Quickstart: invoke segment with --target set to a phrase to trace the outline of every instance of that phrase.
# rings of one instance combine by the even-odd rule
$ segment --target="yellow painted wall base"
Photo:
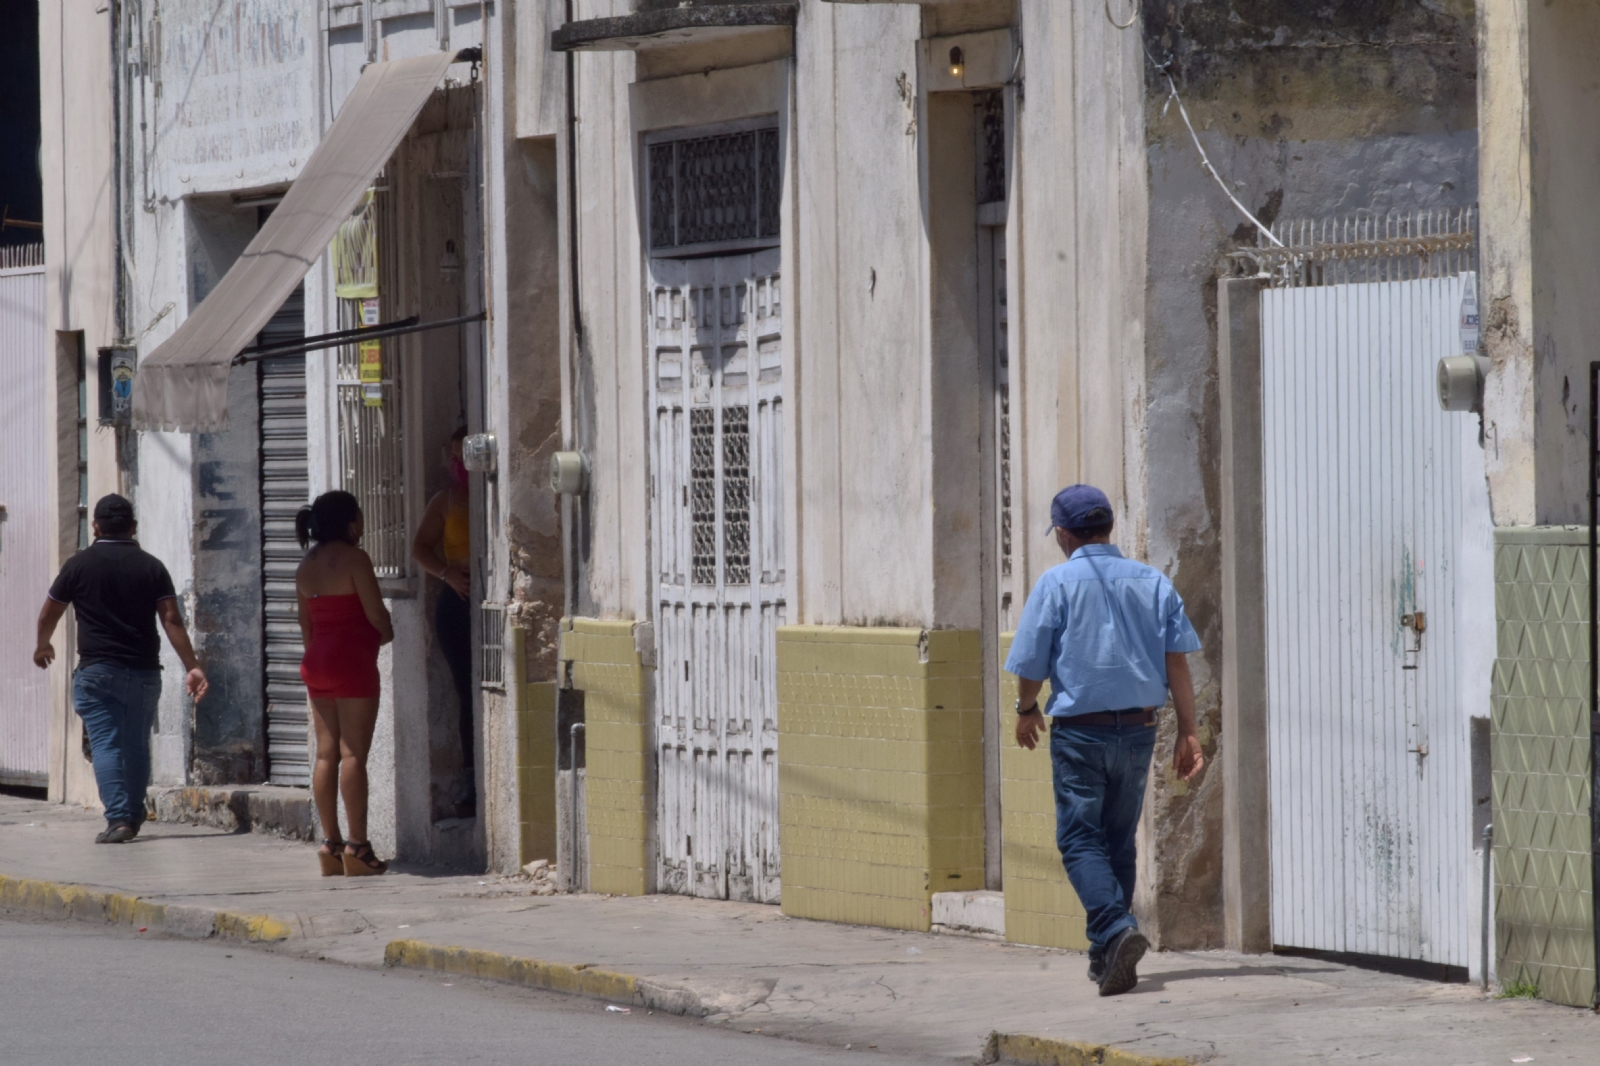
[[[798,917],[919,930],[930,927],[930,898],[933,892],[982,889],[984,883],[981,644],[978,632],[883,628],[791,626],[777,632],[779,763],[782,895],[783,912]]]
[[[1016,943],[1081,950],[1088,950],[1084,909],[1067,879],[1056,843],[1056,821],[1048,733],[1031,752],[1018,747],[1014,737],[1015,716],[1006,714],[1002,729],[1002,852],[1006,941]],[[1015,707],[1017,678],[1002,671],[1001,708]],[[1002,636],[1002,658],[1010,652],[1010,633]],[[1039,698],[1042,707],[1049,697],[1048,683]]]
[[[650,756],[643,667],[635,642],[635,622],[570,618],[562,621],[560,656],[565,670],[570,667],[573,687],[585,693],[585,809],[589,861],[588,882],[591,892],[640,896],[652,890],[654,863],[651,837],[654,800],[653,782],[649,778]]]
[[[542,858],[554,862],[557,856],[556,811],[557,733],[556,726],[558,687],[556,681],[530,682],[526,675],[526,628],[515,627],[512,631],[518,722],[517,767],[520,841],[520,865]]]

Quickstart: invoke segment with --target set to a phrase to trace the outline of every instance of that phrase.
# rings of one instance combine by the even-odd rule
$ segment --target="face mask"
[[[462,459],[456,456],[451,456],[447,465],[448,472],[453,481],[459,486],[465,487],[468,483],[468,472]]]

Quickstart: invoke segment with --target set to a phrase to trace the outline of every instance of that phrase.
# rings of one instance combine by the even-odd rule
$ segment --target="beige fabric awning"
[[[226,426],[228,369],[235,355],[251,343],[329,245],[339,225],[348,218],[400,142],[456,55],[450,51],[367,66],[334,122],[266,223],[213,291],[156,350],[138,364],[133,391],[133,425],[144,430],[214,431]]]

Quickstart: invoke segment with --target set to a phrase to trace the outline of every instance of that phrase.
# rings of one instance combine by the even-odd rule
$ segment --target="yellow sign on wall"
[[[365,383],[380,383],[382,379],[381,341],[377,340],[361,341],[359,348],[360,354],[360,382]]]
[[[382,384],[383,378],[382,355],[382,343],[378,340],[368,340],[359,343],[359,379],[362,384],[364,406],[377,407],[382,405]],[[362,300],[362,325],[369,327],[379,324],[379,302],[375,297]]]

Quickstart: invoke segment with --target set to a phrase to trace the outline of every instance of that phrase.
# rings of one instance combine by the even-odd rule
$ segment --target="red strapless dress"
[[[377,661],[381,636],[368,620],[357,594],[316,596],[308,600],[311,631],[299,672],[311,698],[377,698],[381,692]]]

